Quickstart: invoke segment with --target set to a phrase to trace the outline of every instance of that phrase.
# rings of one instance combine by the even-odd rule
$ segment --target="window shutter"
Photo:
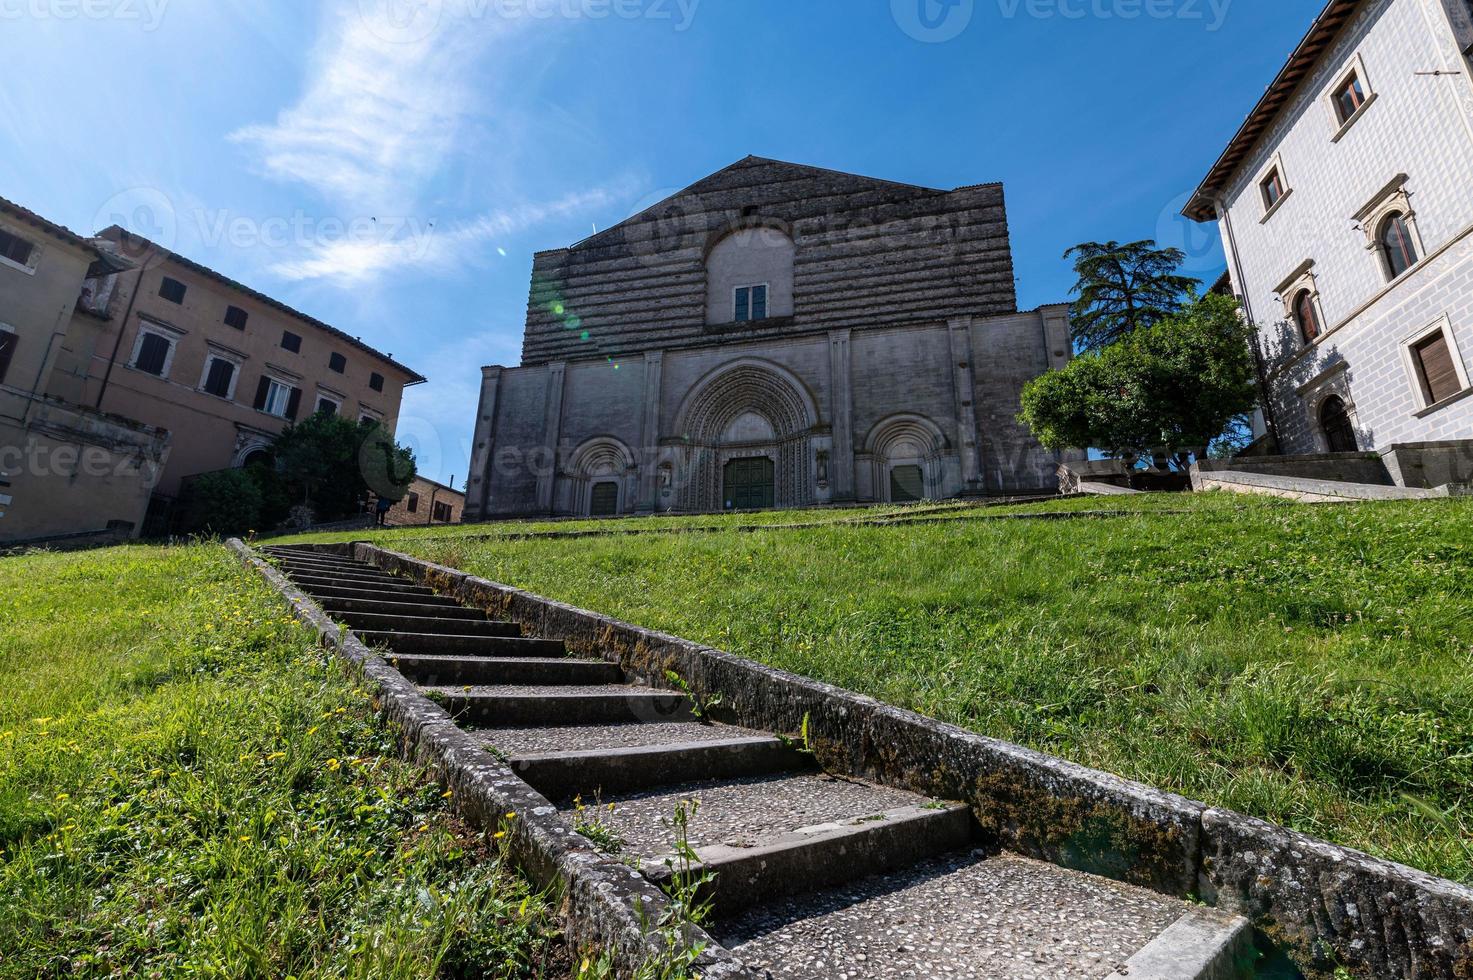
[[[0,383],[4,382],[18,342],[18,335],[8,331],[0,331]]]
[[[168,356],[170,345],[168,341],[154,334],[144,334],[139,350],[139,354],[134,366],[141,371],[157,376],[163,376],[165,366]]]
[[[257,410],[265,410],[270,384],[269,378],[263,376],[259,382],[257,391],[253,407]]]
[[[301,390],[295,387],[290,389],[291,393],[289,397],[286,413],[286,418],[294,421],[297,417],[300,405],[301,395]]]
[[[1430,406],[1460,392],[1461,386],[1445,335],[1440,330],[1436,335],[1419,344],[1415,349],[1422,375],[1425,395]]]

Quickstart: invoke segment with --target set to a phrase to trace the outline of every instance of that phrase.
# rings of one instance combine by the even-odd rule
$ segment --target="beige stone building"
[[[97,240],[88,240],[13,203],[0,199],[0,545],[82,543],[134,537],[142,524],[151,495],[169,457],[170,433],[59,397],[56,384],[73,330],[106,331],[109,288],[130,265]]]
[[[107,304],[108,318],[75,322],[64,343],[52,389],[64,398],[170,430],[174,444],[155,493],[155,513],[166,514],[185,477],[244,465],[290,423],[320,411],[382,422],[393,429],[405,388],[426,381],[420,374],[344,332],[138,236],[112,226],[99,234],[135,268],[120,274]]]
[[[461,523],[465,504],[464,493],[444,484],[418,476],[411,485],[407,496],[396,504],[388,513],[386,523],[396,526],[407,526],[449,524]]]

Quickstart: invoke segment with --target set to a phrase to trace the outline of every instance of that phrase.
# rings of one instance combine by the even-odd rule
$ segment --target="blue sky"
[[[1065,299],[1073,276],[1060,254],[1076,241],[1154,237],[1188,248],[1191,273],[1213,279],[1224,267],[1214,228],[1188,225],[1176,213],[1321,7],[1319,0],[321,0],[1,0],[0,193],[82,232],[117,221],[358,336],[432,378],[407,396],[399,426],[428,476],[464,481],[481,364],[517,364],[532,251],[569,244],[750,153],[942,188],[1005,181],[1021,307]]]

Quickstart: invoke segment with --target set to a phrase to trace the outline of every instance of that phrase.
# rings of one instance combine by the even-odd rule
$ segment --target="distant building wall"
[[[442,484],[418,476],[409,488],[409,493],[388,512],[386,522],[396,526],[409,526],[439,524],[457,524],[462,521],[465,504],[465,494]]]

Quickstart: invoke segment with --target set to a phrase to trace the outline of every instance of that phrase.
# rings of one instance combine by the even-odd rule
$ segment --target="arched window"
[[[1312,293],[1307,289],[1303,289],[1296,295],[1293,305],[1293,314],[1296,324],[1305,343],[1311,343],[1321,334],[1321,328]]]
[[[1357,452],[1358,448],[1356,436],[1346,405],[1340,397],[1331,395],[1322,402],[1320,409],[1320,422],[1329,452]]]
[[[1404,214],[1397,212],[1387,217],[1383,222],[1377,237],[1377,242],[1389,275],[1393,280],[1399,277],[1418,261],[1415,244],[1411,236]]]

